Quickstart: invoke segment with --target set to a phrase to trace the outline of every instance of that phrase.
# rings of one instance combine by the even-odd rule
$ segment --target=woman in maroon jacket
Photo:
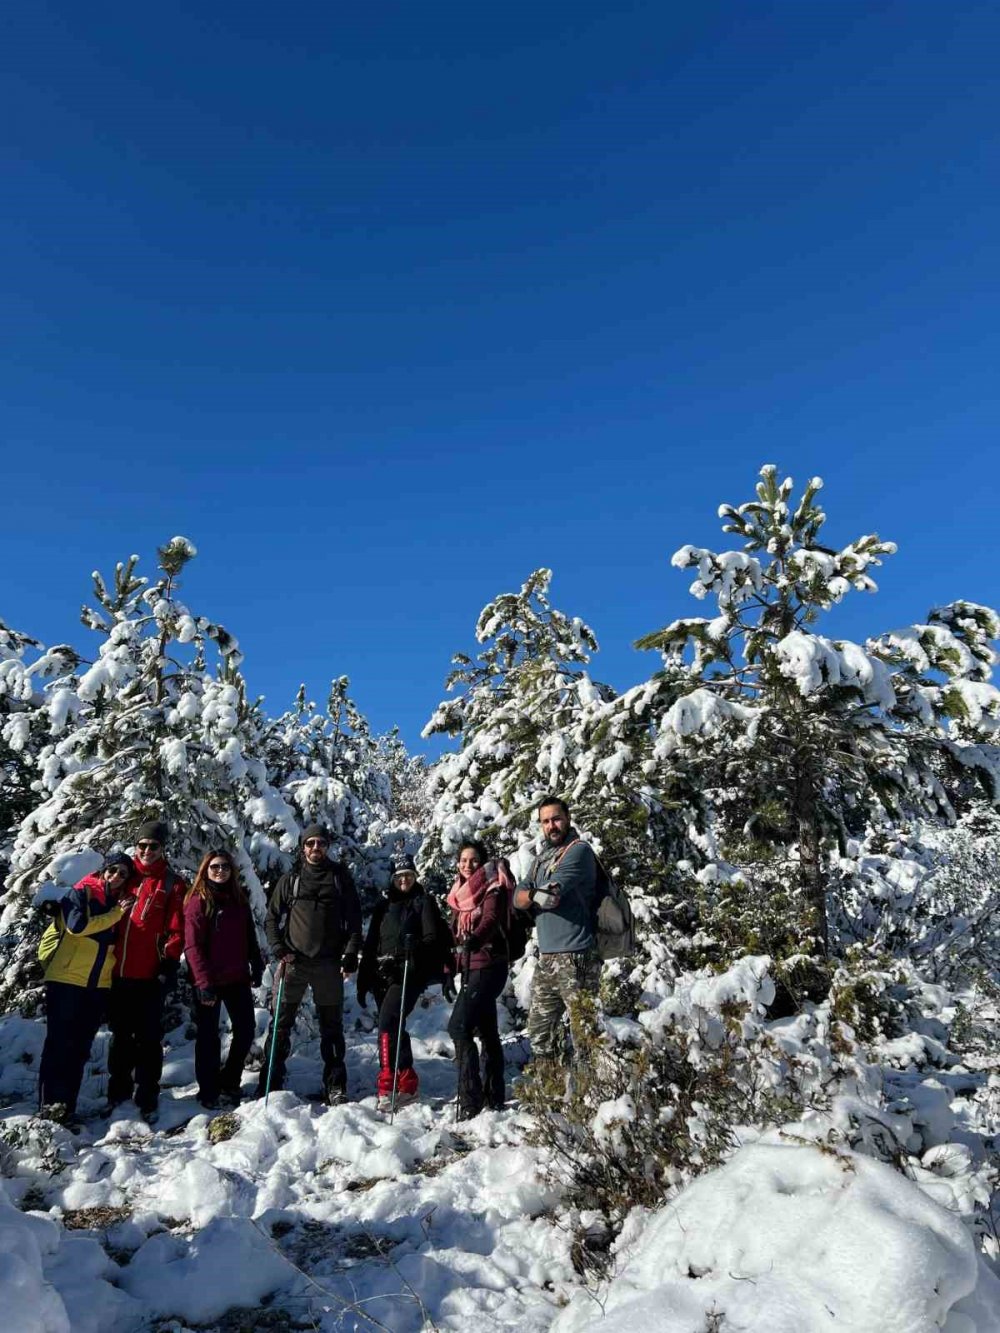
[[[255,1034],[255,1014],[251,986],[260,984],[263,968],[252,912],[234,860],[227,851],[219,849],[205,855],[184,904],[185,953],[195,989],[195,1016],[197,1028],[195,1062],[199,1102],[207,1109],[217,1108],[221,1094],[231,1104],[239,1104],[241,1074]],[[232,1026],[232,1038],[225,1065],[221,1065],[220,1008],[224,1004]]]
[[[502,1110],[505,1100],[504,1056],[498,1026],[497,1001],[506,983],[509,964],[507,939],[513,881],[505,861],[490,859],[482,842],[466,841],[459,850],[457,876],[447,901],[452,910],[452,929],[463,983],[449,1023],[449,1032],[455,1044],[458,1070],[458,1119],[469,1119],[482,1111],[484,1104],[491,1109]],[[480,1054],[474,1039],[478,1034],[482,1047],[482,1075],[480,1069]]]

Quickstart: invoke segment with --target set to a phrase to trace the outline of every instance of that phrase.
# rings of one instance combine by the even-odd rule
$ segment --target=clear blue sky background
[[[554,602],[592,622],[603,645],[593,673],[623,688],[656,667],[630,640],[696,607],[668,556],[683,542],[718,543],[717,503],[747,499],[761,462],[825,479],[831,544],[873,529],[900,542],[900,554],[881,571],[882,594],[838,611],[832,630],[857,636],[923,617],[930,605],[959,596],[997,602],[1000,256],[1000,9],[989,3],[571,3],[59,4],[40,2],[7,8],[0,45],[4,326],[0,617],[46,641],[89,642],[76,617],[93,569],[138,551],[151,569],[156,544],[180,531],[199,545],[184,599],[241,638],[250,686],[280,711],[303,678],[317,697],[342,672],[377,729],[398,722],[411,746],[439,697],[452,651],[471,648],[479,607],[544,563],[555,568]]]

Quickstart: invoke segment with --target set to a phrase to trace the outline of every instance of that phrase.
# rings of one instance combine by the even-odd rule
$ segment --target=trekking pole
[[[277,994],[275,1004],[274,1020],[272,1025],[270,1049],[266,1082],[264,1104],[266,1109],[270,1091],[277,1041],[277,1033],[278,1021],[282,1005],[285,980],[285,965],[283,960],[279,968]]]
[[[463,1004],[463,1020],[467,1021],[467,1012],[468,998],[466,994],[470,966],[471,950],[467,944],[462,956],[463,962],[461,973],[461,991],[460,1000]],[[466,1043],[463,1039],[457,1050],[458,1063],[457,1072],[457,1087],[455,1103],[455,1123],[458,1123],[460,1110],[464,1064],[464,1052]]]
[[[405,1001],[406,989],[409,966],[409,949],[405,955],[400,1002],[400,1017],[397,1035],[397,1043],[390,1112],[389,1124],[392,1125],[396,1109],[400,1057],[402,1037],[405,1020]]]

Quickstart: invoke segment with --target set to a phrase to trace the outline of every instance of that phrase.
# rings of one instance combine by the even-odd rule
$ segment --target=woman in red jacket
[[[505,861],[490,859],[482,842],[465,841],[459,851],[457,876],[447,900],[453,910],[452,927],[463,984],[449,1021],[449,1032],[455,1044],[458,1073],[458,1119],[469,1119],[486,1107],[502,1110],[506,1096],[503,1050],[498,1028],[497,1001],[506,984],[509,962],[507,939],[513,881]],[[481,1040],[483,1069],[480,1073],[480,1054],[475,1041],[476,1034]]]
[[[184,930],[185,954],[195,990],[196,1047],[195,1062],[199,1102],[207,1109],[217,1108],[221,1094],[229,1104],[239,1105],[241,1075],[255,1033],[255,1014],[251,986],[260,984],[263,968],[252,911],[235,862],[227,850],[213,850],[204,857],[184,902]],[[231,1022],[232,1036],[226,1063],[221,1065],[220,1010],[224,1006]]]

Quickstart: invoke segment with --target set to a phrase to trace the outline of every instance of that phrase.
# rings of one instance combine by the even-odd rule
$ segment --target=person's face
[[[232,866],[227,858],[214,856],[207,865],[207,877],[210,884],[214,887],[224,887],[230,885],[232,878]]]
[[[306,840],[303,846],[305,859],[309,865],[319,865],[326,858],[329,845],[325,838],[313,837]]]
[[[569,827],[569,817],[560,805],[547,805],[542,807],[539,813],[540,822],[543,834],[548,842],[553,845],[558,845],[565,840]]]
[[[162,852],[162,845],[159,841],[143,840],[136,843],[137,859],[142,866],[150,866],[160,859]]]
[[[416,883],[416,875],[410,871],[403,871],[393,877],[393,882],[399,891],[405,894],[409,893],[414,887]]]
[[[113,893],[119,893],[124,886],[128,878],[127,868],[119,864],[104,868],[103,875],[105,886]]]
[[[458,870],[462,880],[470,878],[482,864],[476,851],[472,848],[464,848],[460,854],[458,861]]]

